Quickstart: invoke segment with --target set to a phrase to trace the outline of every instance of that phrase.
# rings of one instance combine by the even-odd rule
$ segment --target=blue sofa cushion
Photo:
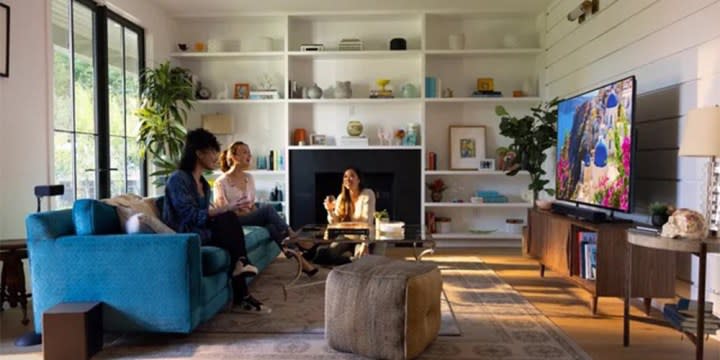
[[[263,227],[257,226],[243,226],[243,232],[244,232],[246,248],[247,252],[250,252],[254,250],[264,243],[267,242],[270,235],[267,229]]]
[[[115,207],[106,204],[100,201],[92,199],[79,199],[73,203],[72,217],[75,229],[77,235],[90,235],[113,234],[118,234],[122,232],[119,220]]]
[[[203,246],[201,248],[202,272],[204,276],[212,275],[223,272],[227,272],[229,268],[230,262],[229,254],[224,250],[220,248],[212,246]]]

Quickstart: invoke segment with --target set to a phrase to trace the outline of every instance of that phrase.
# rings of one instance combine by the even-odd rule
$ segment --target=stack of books
[[[368,138],[365,136],[343,136],[340,138],[339,145],[342,146],[351,147],[355,146],[359,147],[364,146],[368,146],[369,144]]]
[[[698,322],[697,313],[698,301],[682,298],[675,304],[665,304],[663,311],[665,319],[669,321],[671,325],[681,331],[696,334]],[[704,323],[704,332],[711,334],[716,332],[720,327],[720,318],[712,314],[713,306],[712,302],[705,302]]]
[[[364,50],[364,46],[362,40],[354,38],[349,38],[351,39],[342,39],[339,44],[339,50],[342,51],[360,51]]]
[[[498,91],[486,90],[477,90],[473,92],[472,96],[475,97],[502,97],[502,92]]]
[[[496,191],[477,191],[474,197],[481,198],[483,203],[508,203],[508,198]]]

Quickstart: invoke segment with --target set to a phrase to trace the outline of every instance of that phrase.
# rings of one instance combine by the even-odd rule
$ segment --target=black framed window
[[[53,91],[54,182],[65,185],[65,196],[55,200],[53,207],[60,208],[70,207],[76,198],[102,198],[129,192],[144,195],[146,190],[143,167],[135,146],[134,133],[137,122],[132,111],[138,106],[140,90],[139,72],[144,66],[144,30],[138,26],[89,0],[51,0],[54,84]]]

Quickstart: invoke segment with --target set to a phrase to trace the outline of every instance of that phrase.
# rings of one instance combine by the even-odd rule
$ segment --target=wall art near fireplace
[[[0,77],[9,77],[10,39],[10,7],[0,2]]]

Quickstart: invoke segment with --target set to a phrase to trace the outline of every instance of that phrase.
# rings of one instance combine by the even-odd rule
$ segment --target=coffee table
[[[340,235],[329,240],[326,235],[327,224],[310,224],[302,227],[296,236],[286,238],[282,244],[289,247],[304,245],[303,247],[321,245],[330,245],[334,243],[343,244],[365,244],[366,254],[371,253],[370,249],[372,244],[394,244],[397,246],[412,247],[415,260],[419,262],[426,255],[434,253],[436,245],[430,233],[426,233],[421,225],[417,224],[405,225],[403,234],[394,236],[376,233],[371,227],[367,235]],[[298,284],[295,283],[302,277],[302,264],[299,253],[291,254],[297,263],[296,275],[292,280],[283,286],[283,294],[287,301],[287,290],[325,284],[325,280]]]

